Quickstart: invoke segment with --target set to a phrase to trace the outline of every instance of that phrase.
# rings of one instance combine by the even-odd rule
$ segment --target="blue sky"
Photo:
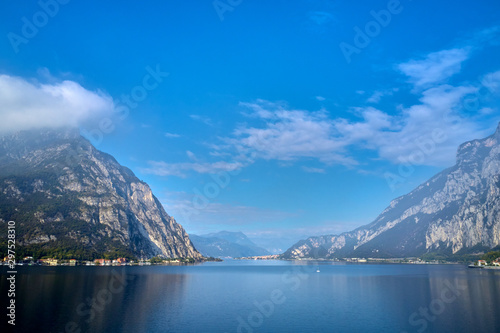
[[[204,233],[222,230],[243,231],[266,246],[283,249],[306,236],[344,232],[370,222],[395,198],[406,193],[437,172],[453,164],[457,146],[464,141],[492,134],[500,120],[498,97],[500,92],[500,4],[496,1],[365,1],[347,2],[314,0],[288,1],[151,1],[144,3],[128,1],[23,1],[2,1],[0,25],[0,132],[39,127],[77,126],[100,149],[111,154],[150,185],[169,213],[191,233]]]

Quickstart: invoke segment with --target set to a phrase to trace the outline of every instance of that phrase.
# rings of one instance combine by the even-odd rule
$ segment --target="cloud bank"
[[[99,91],[89,91],[76,82],[67,80],[52,84],[42,84],[35,80],[28,80],[18,77],[6,75],[0,75],[0,121],[0,135],[21,130],[40,128],[76,127],[112,114],[114,107],[113,98]]]
[[[461,63],[468,59],[469,53],[466,48],[454,48],[456,49],[444,50],[428,54],[424,59],[412,60],[398,65],[399,70],[408,77],[409,81],[417,88],[427,87],[432,84],[441,82],[461,71]]]
[[[457,148],[462,142],[490,135],[500,120],[497,101],[500,93],[500,70],[492,67],[492,72],[482,74],[472,81],[458,81],[463,65],[486,46],[486,41],[497,41],[500,29],[496,27],[482,31],[459,45],[394,64],[390,66],[405,79],[406,83],[374,91],[361,105],[344,107],[352,115],[344,118],[334,116],[325,109],[309,110],[291,108],[285,104],[260,99],[250,102],[239,102],[240,113],[245,117],[245,122],[238,125],[218,142],[210,145],[209,157],[219,161],[182,163],[149,162],[150,166],[148,172],[164,175],[184,176],[187,172],[208,173],[236,170],[248,166],[258,159],[279,161],[283,165],[299,164],[305,173],[325,173],[330,165],[342,165],[359,169],[366,164],[371,164],[374,160],[397,165],[407,164],[444,167],[453,165]],[[213,122],[191,114],[192,119],[210,124]],[[325,97],[317,96],[317,101],[325,101]],[[316,167],[306,166],[311,160]],[[356,91],[360,96],[366,91]]]

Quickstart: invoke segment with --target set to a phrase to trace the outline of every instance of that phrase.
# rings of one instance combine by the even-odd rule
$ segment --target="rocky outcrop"
[[[419,256],[426,253],[435,252],[445,254],[470,253],[476,251],[486,250],[500,245],[500,124],[495,134],[485,139],[466,142],[458,148],[456,165],[438,174],[408,194],[393,200],[387,208],[370,224],[340,235],[333,235],[314,237],[298,242],[284,253],[285,258],[321,257],[330,258],[353,257],[392,257]]]
[[[9,220],[15,220],[18,226],[18,243],[22,246],[37,245],[36,249],[53,248],[66,248],[70,251],[82,251],[86,254],[94,252],[102,253],[116,251],[126,252],[141,258],[148,258],[159,255],[166,257],[202,257],[194,247],[184,229],[164,209],[147,184],[139,180],[132,171],[122,166],[111,156],[98,150],[76,132],[71,130],[59,131],[22,132],[0,138],[0,225]]]

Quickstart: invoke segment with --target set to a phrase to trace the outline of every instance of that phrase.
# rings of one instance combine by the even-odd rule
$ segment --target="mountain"
[[[500,124],[496,132],[489,137],[464,143],[458,148],[456,165],[441,172],[419,186],[411,192],[392,201],[388,207],[371,223],[346,233],[309,238],[296,243],[282,255],[286,258],[318,257],[331,258],[354,257],[396,257],[419,256],[428,253],[433,253],[446,255],[470,253],[492,249],[500,244]]]
[[[148,258],[155,256],[201,258],[201,254],[195,249],[184,229],[164,209],[147,184],[137,178],[131,170],[122,166],[111,156],[98,150],[75,130],[39,130],[20,132],[0,138],[0,241],[2,250],[6,249],[7,221],[12,220],[16,222],[17,251],[28,254],[83,258],[99,257],[106,255]]]
[[[190,235],[192,241],[196,247],[203,255],[213,257],[242,257],[266,255],[271,254],[265,249],[259,247],[254,243],[242,232],[235,232],[221,231],[221,232],[202,235]]]

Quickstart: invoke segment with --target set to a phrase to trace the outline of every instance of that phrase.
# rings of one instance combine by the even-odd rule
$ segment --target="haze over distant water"
[[[198,251],[203,255],[207,257],[232,257],[230,258],[268,255],[271,253],[265,249],[258,246],[244,234],[240,232],[233,232],[221,231],[221,232],[202,235],[198,235],[190,234],[189,237]]]

